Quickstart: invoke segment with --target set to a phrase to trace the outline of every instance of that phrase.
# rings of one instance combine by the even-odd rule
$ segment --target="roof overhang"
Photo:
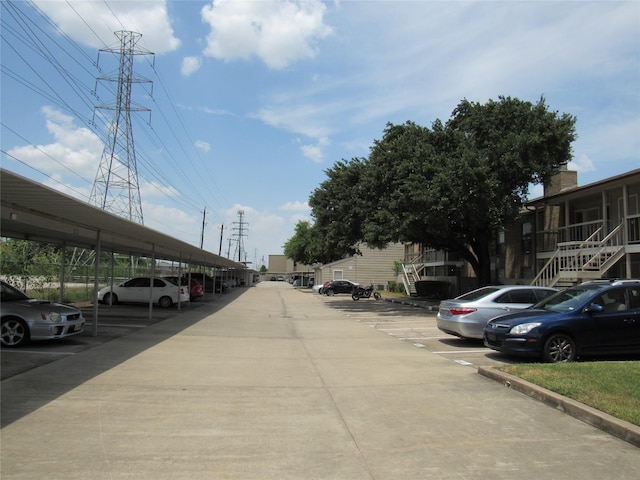
[[[0,197],[1,201],[0,236],[95,250],[99,242],[102,251],[133,255],[196,264],[208,267],[235,269],[247,269],[246,265],[225,258],[165,234],[110,213],[26,178],[17,175],[4,169],[0,169]]]
[[[555,194],[536,198],[526,202],[524,205],[534,207],[542,207],[546,205],[560,205],[567,201],[583,198],[587,195],[594,194],[598,194],[608,189],[617,188],[637,182],[640,177],[640,169],[636,169],[628,172],[589,184],[582,186],[568,189]]]

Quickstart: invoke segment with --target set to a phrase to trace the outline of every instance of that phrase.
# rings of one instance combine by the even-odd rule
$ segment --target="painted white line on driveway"
[[[125,327],[136,328],[144,328],[150,325],[132,324],[123,324],[103,323],[99,323],[100,328],[101,327],[122,327],[127,328]],[[91,323],[86,323],[85,326],[93,326],[93,324]]]
[[[400,327],[396,328],[378,328],[378,330],[383,331],[400,331],[409,330],[414,331],[427,330],[431,330],[434,328],[430,328],[426,327],[425,328],[419,327]]]
[[[477,353],[486,353],[490,351],[489,349],[486,349],[482,350],[461,350],[441,351],[437,351],[431,353],[440,354],[456,354]]]
[[[7,353],[17,353],[30,354],[53,355],[73,355],[76,353],[74,352],[69,352],[47,351],[41,351],[21,350],[17,350],[3,349],[2,352],[3,354]]]
[[[462,360],[455,360],[456,363],[466,366],[469,366],[474,365],[470,362],[469,362]]]

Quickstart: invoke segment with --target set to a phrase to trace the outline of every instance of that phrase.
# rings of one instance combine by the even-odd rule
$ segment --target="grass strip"
[[[503,371],[542,387],[595,408],[618,418],[640,426],[640,362],[628,361],[603,361],[599,362],[581,362],[546,364],[521,364],[498,367]]]

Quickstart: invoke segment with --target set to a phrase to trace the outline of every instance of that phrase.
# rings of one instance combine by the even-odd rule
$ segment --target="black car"
[[[490,348],[509,355],[536,357],[548,362],[570,362],[582,355],[615,354],[640,354],[640,280],[618,280],[614,281],[591,281],[559,292],[529,308],[517,313],[505,315],[491,320],[483,330],[484,344]]]
[[[358,286],[358,284],[354,282],[347,280],[335,280],[325,283],[322,288],[320,292],[325,294],[329,296],[333,296],[335,294],[351,294],[354,286]]]

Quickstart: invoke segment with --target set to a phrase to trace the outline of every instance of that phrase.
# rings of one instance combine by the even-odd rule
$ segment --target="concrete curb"
[[[640,427],[633,424],[617,418],[581,403],[548,390],[492,367],[479,367],[477,372],[481,375],[499,382],[505,386],[525,394],[574,417],[621,439],[635,446],[640,447]]]
[[[427,301],[422,301],[422,302],[409,299],[398,298],[388,297],[382,297],[383,300],[388,302],[406,305],[412,306],[425,309],[431,312],[438,312],[438,305],[430,305]]]

